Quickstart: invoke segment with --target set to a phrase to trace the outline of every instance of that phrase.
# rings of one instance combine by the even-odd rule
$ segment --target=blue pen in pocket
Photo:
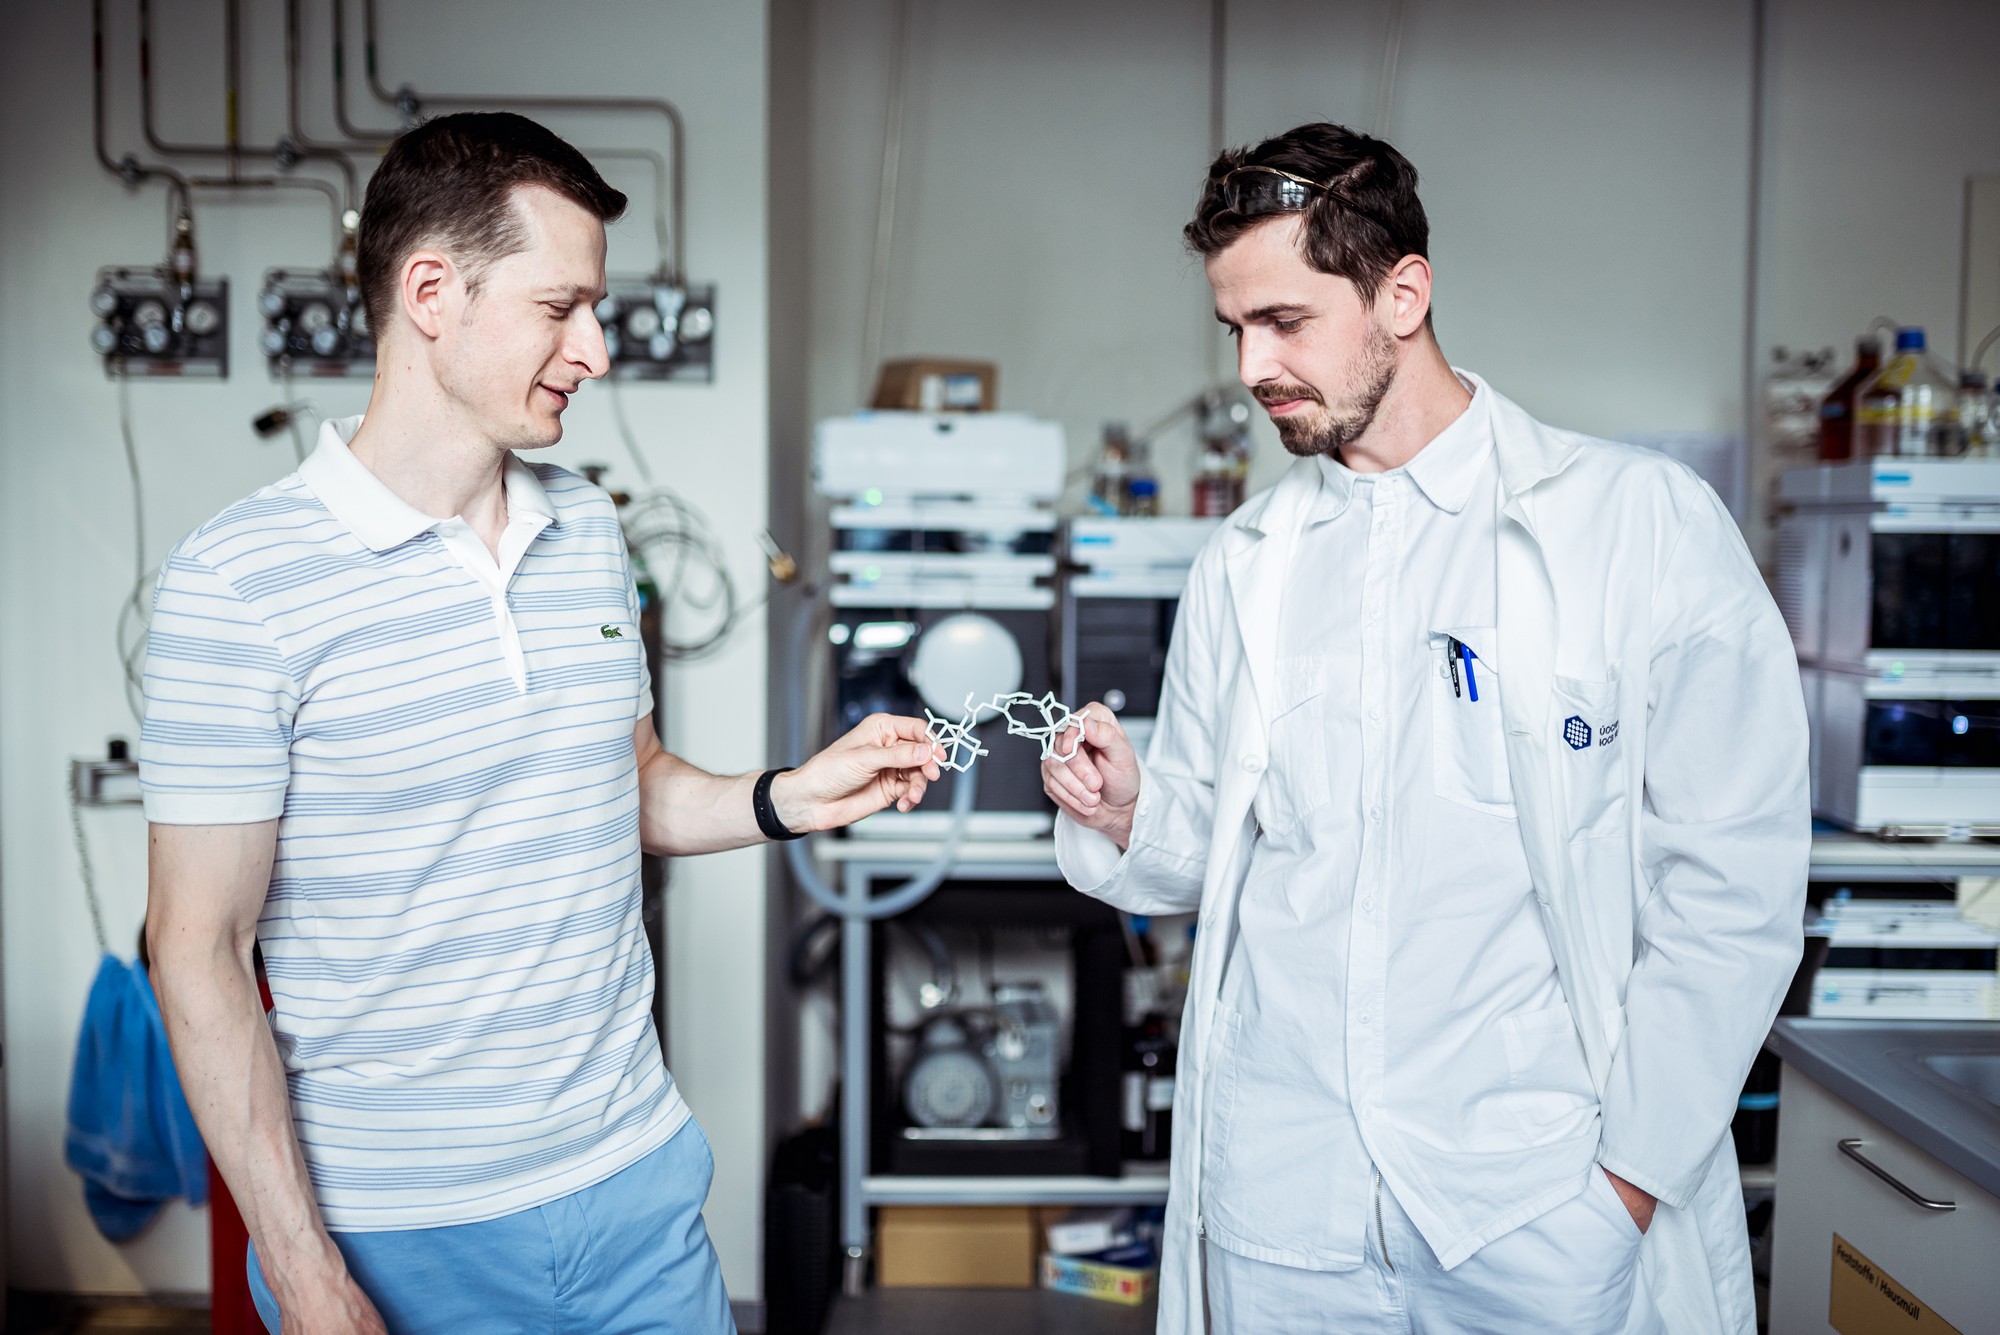
[[[1454,637],[1448,637],[1448,653],[1453,659],[1453,675],[1455,688],[1457,679],[1457,665],[1463,663],[1465,682],[1470,702],[1475,703],[1479,700],[1473,662],[1479,657],[1470,647]]]

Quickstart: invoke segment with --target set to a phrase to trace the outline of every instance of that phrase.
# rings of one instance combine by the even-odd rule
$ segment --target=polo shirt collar
[[[1490,394],[1482,380],[1455,370],[1462,385],[1473,395],[1468,407],[1399,470],[1411,478],[1430,501],[1444,511],[1455,514],[1462,510],[1476,481],[1490,440]],[[1306,517],[1308,526],[1338,517],[1351,501],[1359,474],[1334,458],[1318,456],[1321,488]]]
[[[388,551],[448,521],[450,517],[436,518],[426,515],[399,497],[354,456],[349,446],[364,418],[358,415],[323,421],[315,451],[299,466],[299,476],[329,512],[374,552]],[[553,504],[532,469],[510,452],[506,461],[503,480],[510,524],[524,517],[537,521],[538,528],[556,521]]]

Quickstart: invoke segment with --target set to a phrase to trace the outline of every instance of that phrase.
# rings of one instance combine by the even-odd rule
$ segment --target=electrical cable
[[[117,617],[115,635],[128,707],[135,721],[143,723],[143,671],[151,604],[147,594],[157,574],[157,567],[147,566],[143,483],[131,420],[128,378],[117,378],[120,432],[131,486],[134,544],[133,583]]]
[[[1966,369],[1975,372],[1979,372],[1986,354],[1996,342],[2000,342],[2000,326],[1996,326],[1984,336],[1976,346],[1971,356]]]
[[[98,893],[78,796],[73,782],[68,793],[71,824],[86,902],[91,918],[95,939],[101,954],[111,954],[101,903]]]
[[[662,657],[671,662],[690,662],[714,653],[742,623],[749,612],[764,602],[743,606],[721,545],[702,513],[673,490],[657,482],[631,427],[617,376],[608,380],[615,423],[631,460],[646,489],[624,506],[621,517],[628,543],[659,590],[662,606]],[[669,629],[675,604],[701,615],[704,628],[698,635],[676,640]]]

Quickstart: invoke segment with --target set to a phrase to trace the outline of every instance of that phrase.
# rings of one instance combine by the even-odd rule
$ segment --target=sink
[[[2000,1053],[1929,1053],[1918,1060],[1936,1074],[2000,1109]]]

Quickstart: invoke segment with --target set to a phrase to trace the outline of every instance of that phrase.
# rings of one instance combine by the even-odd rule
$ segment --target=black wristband
[[[780,821],[773,806],[770,793],[772,782],[778,774],[789,772],[790,766],[766,771],[758,779],[753,788],[752,799],[754,815],[760,830],[767,839],[775,841],[795,840],[804,837],[805,831],[792,831]]]

